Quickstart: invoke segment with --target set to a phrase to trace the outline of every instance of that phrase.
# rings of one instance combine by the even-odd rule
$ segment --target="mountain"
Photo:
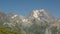
[[[29,17],[31,19],[36,19],[41,20],[52,21],[55,19],[50,13],[43,9],[39,10],[33,10]]]
[[[56,18],[52,15],[46,10],[44,9],[40,9],[42,10],[33,10],[29,16],[27,18],[21,15],[16,14],[12,13],[4,14],[6,13],[0,12],[0,26],[3,26],[8,29],[15,31],[20,31],[24,34],[55,34],[59,33],[60,34],[60,19]]]

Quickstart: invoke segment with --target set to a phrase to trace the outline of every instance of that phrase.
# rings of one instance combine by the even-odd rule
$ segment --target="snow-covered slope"
[[[53,22],[55,19],[50,13],[43,9],[39,10],[32,10],[34,11],[30,14],[29,19],[32,20],[36,19],[40,20],[44,21],[42,20],[49,22]]]

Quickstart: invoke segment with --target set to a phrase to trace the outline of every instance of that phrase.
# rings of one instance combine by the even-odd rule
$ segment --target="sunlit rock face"
[[[28,25],[28,27],[33,24],[31,23],[30,22],[27,17],[26,19],[24,16],[15,14],[9,14],[7,15],[9,18],[10,22],[16,25],[16,24],[21,25],[27,27]]]
[[[35,19],[42,21],[45,20],[43,21],[52,22],[56,19],[50,14],[50,13],[43,9],[39,10],[33,10],[29,17],[29,18],[31,21]]]
[[[11,17],[12,19],[18,16],[19,15],[15,15]]]

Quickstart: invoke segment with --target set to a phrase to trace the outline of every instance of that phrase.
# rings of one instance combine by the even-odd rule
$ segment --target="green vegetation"
[[[3,27],[0,27],[0,34],[21,34],[21,32],[14,31],[7,29]]]

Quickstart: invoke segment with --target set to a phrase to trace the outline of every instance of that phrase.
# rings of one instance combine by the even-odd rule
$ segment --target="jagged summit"
[[[43,9],[39,10],[33,10],[29,17],[31,20],[36,19],[41,20],[52,21],[55,19],[47,10]]]

